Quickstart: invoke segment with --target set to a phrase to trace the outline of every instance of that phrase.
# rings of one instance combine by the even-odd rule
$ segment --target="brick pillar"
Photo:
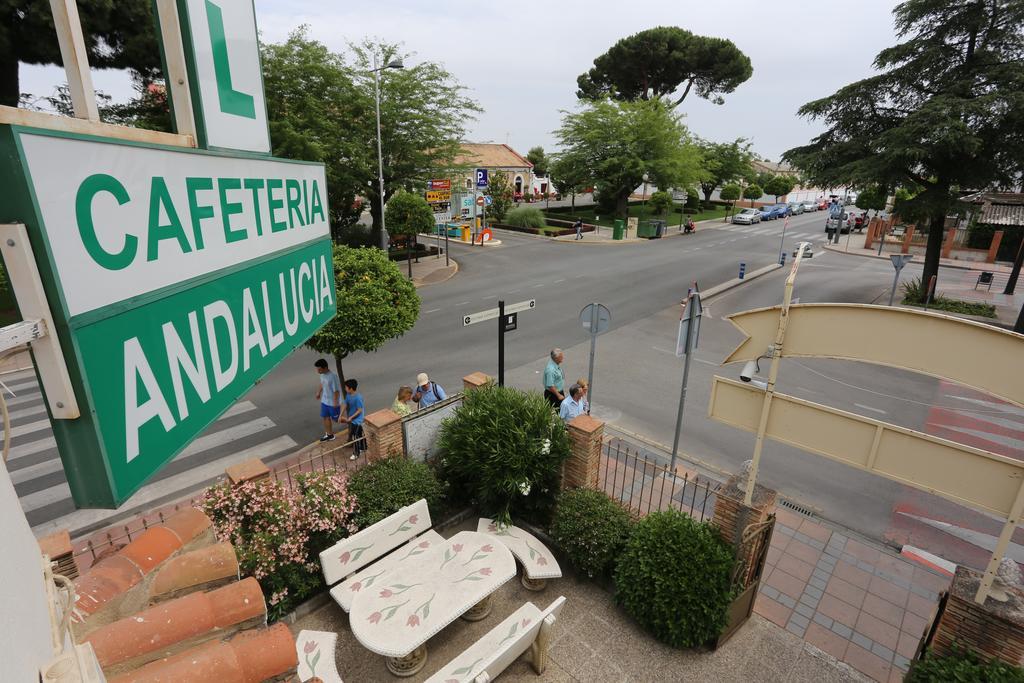
[[[941,251],[941,258],[950,258],[951,252],[953,247],[956,231],[954,227],[946,231],[946,233]]]
[[[582,413],[567,424],[571,446],[571,452],[563,467],[562,489],[566,489],[579,487],[598,488],[599,484],[598,474],[600,467],[604,422]]]
[[[748,572],[752,572],[754,568],[746,555],[751,555],[758,549],[753,547],[743,548],[743,533],[750,525],[765,522],[774,511],[777,492],[756,483],[751,507],[744,503],[745,495],[746,477],[737,475],[730,478],[716,493],[714,513],[711,522],[718,530],[724,540],[737,549],[737,560],[746,561]],[[749,574],[744,578],[743,585],[747,585]]]
[[[914,234],[915,230],[915,226],[908,226],[905,233],[901,249],[901,253],[905,254],[909,253],[910,244]]]
[[[232,485],[238,485],[247,482],[270,478],[270,470],[260,459],[254,458],[228,467],[224,472]]]
[[[366,416],[364,423],[364,429],[367,445],[367,461],[370,462],[393,456],[406,456],[405,452],[401,417],[390,409],[382,409]]]
[[[475,372],[471,374],[463,377],[463,390],[467,391],[485,386],[492,382],[492,378],[481,372]]]
[[[1004,231],[1000,230],[994,232],[986,260],[987,263],[993,263],[996,261],[997,253],[1004,235]]]
[[[986,660],[995,658],[1019,667],[1024,661],[1024,590],[1020,586],[1006,587],[997,580],[990,595],[984,605],[979,605],[973,600],[982,578],[982,573],[958,565],[953,579],[947,602],[931,644],[931,652],[940,656],[950,653],[954,644],[973,651]]]
[[[864,248],[868,249],[872,248],[873,243],[876,237],[876,233],[879,223],[878,218],[872,218],[867,227]]]

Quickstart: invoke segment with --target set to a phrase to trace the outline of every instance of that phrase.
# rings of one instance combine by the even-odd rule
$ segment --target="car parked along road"
[[[737,224],[745,224],[749,225],[761,222],[761,214],[760,210],[753,208],[745,208],[733,216],[732,223]]]

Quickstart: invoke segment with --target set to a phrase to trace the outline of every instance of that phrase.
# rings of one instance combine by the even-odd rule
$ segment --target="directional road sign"
[[[495,308],[467,315],[463,316],[463,325],[466,326],[496,318],[500,315],[499,308]],[[536,301],[533,299],[505,306],[504,313],[509,314],[534,309],[536,306]]]

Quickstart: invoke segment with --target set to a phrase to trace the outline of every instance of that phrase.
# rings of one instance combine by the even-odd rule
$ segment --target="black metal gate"
[[[752,524],[745,528],[737,551],[736,562],[733,573],[732,582],[738,593],[728,609],[726,627],[711,646],[717,648],[729,640],[749,618],[753,611],[764,569],[775,525],[775,515],[771,514],[765,521]]]

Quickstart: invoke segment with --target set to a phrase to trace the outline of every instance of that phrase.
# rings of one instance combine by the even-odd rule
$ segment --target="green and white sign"
[[[254,6],[250,0],[177,0],[191,94],[193,99],[199,143],[201,147],[230,149],[269,153],[270,145]]]
[[[217,152],[148,146],[12,126],[0,126],[0,156],[14,162],[0,165],[0,186],[11,190],[0,204],[0,220],[26,224],[83,417],[75,420],[54,420],[54,432],[76,504],[82,507],[117,506],[178,453],[248,389],[335,314],[336,307],[324,168],[319,164],[264,158],[238,158]]]

